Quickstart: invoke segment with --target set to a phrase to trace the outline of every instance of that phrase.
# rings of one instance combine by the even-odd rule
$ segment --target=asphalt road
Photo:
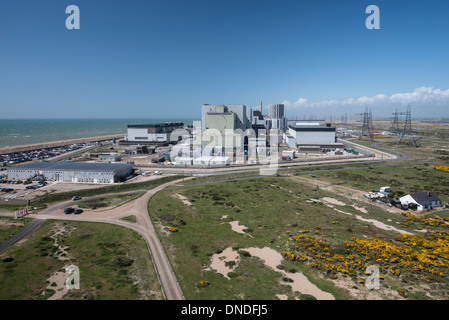
[[[31,221],[28,225],[17,234],[6,241],[4,243],[0,244],[0,252],[4,250],[10,246],[14,244],[20,240],[25,237],[37,228],[44,220],[38,219],[34,219],[36,220]]]

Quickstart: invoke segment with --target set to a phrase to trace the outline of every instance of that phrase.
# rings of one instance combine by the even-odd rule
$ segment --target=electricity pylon
[[[373,140],[373,133],[372,114],[370,109],[369,112],[367,107],[365,110],[365,113],[359,115],[363,115],[363,124],[360,136],[359,135],[359,140],[361,140],[362,136],[369,136],[367,137],[371,140]]]
[[[391,128],[390,129],[391,132],[395,133],[399,133],[401,130],[400,131],[399,118],[399,113],[397,109],[396,110],[394,113],[392,113],[394,116]]]
[[[411,107],[409,104],[407,107],[407,111],[405,112],[399,113],[402,115],[406,115],[405,123],[404,124],[404,128],[402,132],[401,137],[398,142],[397,145],[398,146],[405,137],[406,136],[411,138],[411,141],[413,145],[415,148],[418,147],[414,138],[412,128],[411,111]]]

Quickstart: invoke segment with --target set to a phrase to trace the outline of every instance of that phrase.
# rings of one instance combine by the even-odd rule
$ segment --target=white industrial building
[[[125,180],[128,176],[132,175],[134,171],[133,165],[125,164],[112,164],[90,163],[80,163],[72,162],[66,163],[44,162],[36,162],[7,168],[8,179],[25,180],[33,178],[37,176],[43,177],[47,180],[51,181],[74,182],[110,183],[112,183]]]
[[[220,167],[227,166],[231,165],[232,160],[231,157],[225,156],[210,156],[205,155],[198,157],[194,158],[190,157],[177,157],[175,161],[176,166],[182,167],[194,165],[192,166],[215,166]]]
[[[284,105],[282,104],[270,104],[269,106],[268,104],[269,113],[270,114],[268,114],[271,119],[271,128],[277,130],[282,130],[286,129],[287,125],[287,120],[284,115]]]
[[[170,136],[173,131],[177,129],[184,129],[184,123],[180,122],[168,122],[166,123],[140,124],[127,125],[127,135],[124,140],[120,141],[120,144],[165,144],[170,143]]]
[[[233,117],[232,116],[233,123],[229,124],[229,128],[236,129],[240,129],[244,131],[247,129],[251,128],[252,118],[251,109],[246,107],[245,105],[215,105],[203,104],[201,110],[201,126],[202,132],[208,128],[215,128],[214,125],[220,122],[220,118],[223,121],[228,120],[230,113]],[[221,124],[219,129],[221,129]],[[227,117],[222,116],[226,115]]]
[[[342,147],[342,145],[336,143],[336,129],[329,124],[323,124],[319,121],[297,121],[293,124],[289,124],[288,131],[287,135],[289,143],[289,147],[293,142],[293,138],[294,139],[296,146],[307,146],[330,147]]]
[[[177,157],[175,158],[175,162],[176,166],[183,167],[187,166],[191,166],[193,163],[193,159],[192,157],[182,156],[181,157]]]

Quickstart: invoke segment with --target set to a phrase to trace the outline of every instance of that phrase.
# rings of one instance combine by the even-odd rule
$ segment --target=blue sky
[[[404,109],[409,102],[415,115],[449,117],[449,2],[445,0],[420,1],[308,0],[162,0],[158,1],[64,0],[1,0],[0,8],[0,118],[199,118],[201,104],[243,104],[254,108],[262,100],[265,106],[271,103],[286,103],[288,115],[294,116],[331,114],[337,116],[362,112],[367,107],[371,108],[374,116],[388,116],[393,108]],[[365,27],[366,7],[372,4],[380,7],[380,30],[369,30]],[[72,3],[80,8],[80,30],[67,30],[65,8]]]

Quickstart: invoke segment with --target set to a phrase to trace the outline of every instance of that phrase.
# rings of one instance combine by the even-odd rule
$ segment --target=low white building
[[[416,211],[422,211],[426,209],[430,209],[441,206],[441,201],[434,193],[429,191],[430,192],[424,192],[409,194],[400,198],[401,205],[406,205],[411,208],[416,207]]]
[[[209,166],[210,164],[210,162],[213,157],[214,156],[200,156],[202,157],[194,158],[193,161],[193,165],[195,165],[199,166],[204,165]]]
[[[189,166],[192,165],[193,161],[193,158],[191,157],[176,157],[175,162],[176,166],[181,166],[181,167],[185,166]]]
[[[286,143],[289,148],[296,148],[296,138],[292,135],[288,133],[283,133],[284,142]]]
[[[229,166],[231,163],[231,159],[230,157],[216,156],[212,158],[209,163],[211,167],[212,166]]]

